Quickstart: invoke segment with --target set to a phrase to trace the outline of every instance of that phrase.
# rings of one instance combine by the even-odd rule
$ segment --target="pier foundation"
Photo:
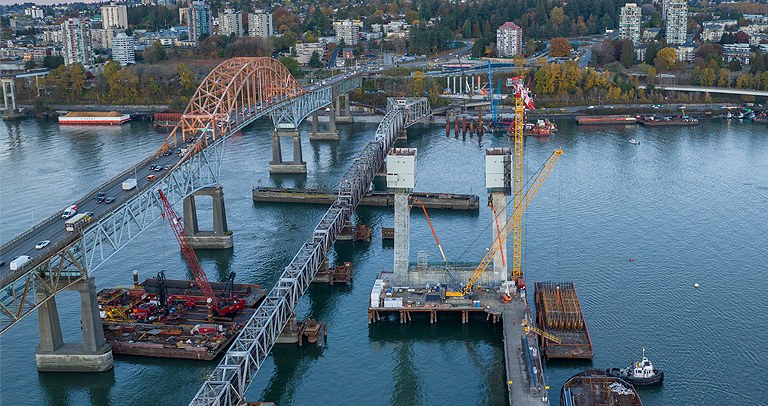
[[[81,300],[81,314],[82,344],[65,344],[63,340],[55,297],[51,298],[38,309],[39,331],[40,341],[36,351],[36,363],[38,371],[69,372],[101,372],[113,368],[114,362],[110,345],[105,342],[96,293],[94,278],[87,278],[74,284],[68,289],[79,291]]]
[[[352,123],[353,120],[350,109],[350,100],[348,94],[338,96],[335,101],[336,109],[335,108],[336,116],[336,122],[341,123]]]
[[[183,200],[184,228],[191,246],[197,249],[227,249],[233,247],[233,237],[227,226],[226,213],[223,195],[223,187],[219,186],[215,186],[201,189]],[[198,224],[197,213],[195,200],[196,196],[211,196],[213,201],[212,203],[213,227],[212,231],[200,231]]]
[[[307,174],[306,163],[302,158],[302,152],[300,134],[297,128],[288,130],[280,129],[273,130],[272,149],[272,160],[269,165],[270,174]],[[282,137],[293,137],[293,161],[283,161],[280,141]]]
[[[338,132],[336,128],[336,121],[333,104],[331,104],[331,110],[329,116],[329,120],[328,124],[327,131],[323,132],[319,131],[319,119],[318,115],[316,111],[312,113],[312,119],[310,137],[310,141],[321,140],[330,140],[332,141],[339,140],[339,136]]]

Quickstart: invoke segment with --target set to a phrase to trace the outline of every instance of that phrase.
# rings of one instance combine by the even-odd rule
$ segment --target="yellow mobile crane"
[[[516,226],[524,211],[530,203],[549,174],[557,161],[562,154],[562,149],[558,149],[553,152],[537,174],[531,185],[516,205],[512,215],[503,228],[499,230],[498,236],[486,253],[484,257],[474,271],[462,291],[447,291],[445,296],[452,297],[462,297],[466,295],[470,292],[492,260],[500,245],[498,241],[503,241]],[[523,276],[521,275],[513,275],[515,279]]]

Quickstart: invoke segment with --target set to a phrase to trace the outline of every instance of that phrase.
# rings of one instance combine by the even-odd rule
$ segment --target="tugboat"
[[[608,375],[620,378],[636,386],[641,386],[654,385],[662,383],[664,378],[664,374],[662,370],[654,369],[652,364],[645,355],[645,351],[643,348],[643,356],[641,361],[632,363],[628,368],[612,368],[605,371]]]

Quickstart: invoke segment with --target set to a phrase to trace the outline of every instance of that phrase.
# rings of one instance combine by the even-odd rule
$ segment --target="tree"
[[[423,71],[418,71],[414,73],[413,78],[411,82],[410,89],[410,95],[414,97],[420,97],[424,95],[425,87],[425,79],[426,77]]]
[[[286,67],[294,77],[299,77],[301,73],[301,69],[299,63],[295,58],[289,57],[284,57],[280,59],[281,63],[286,66]]]
[[[569,56],[572,48],[570,44],[566,38],[561,37],[557,37],[550,40],[550,55],[553,57],[562,57]]]
[[[167,56],[165,48],[160,41],[155,41],[152,45],[143,51],[142,56],[145,62],[150,64],[154,64],[167,59]]]
[[[563,23],[565,19],[565,14],[563,8],[556,6],[551,9],[550,15],[550,22],[554,29],[556,33],[560,33],[560,27]]]
[[[310,59],[308,63],[308,66],[312,68],[322,68],[322,63],[320,59],[319,53],[317,51],[313,51],[313,52]]]
[[[34,60],[30,60],[25,62],[24,67],[25,70],[28,70],[36,68],[36,63]]]
[[[624,67],[628,68],[631,66],[634,59],[634,46],[631,40],[625,39],[619,42],[619,46],[621,47],[619,54],[619,60]]]
[[[70,88],[74,96],[81,96],[84,89],[86,77],[86,73],[82,65],[78,63],[70,66]]]
[[[64,65],[64,56],[60,56],[46,55],[43,60],[42,67],[51,69],[52,70],[62,65]]]
[[[182,90],[182,94],[191,96],[197,87],[194,74],[190,69],[188,69],[184,63],[179,63],[176,69],[177,74],[179,79],[179,83]]]
[[[743,31],[738,31],[735,35],[735,43],[749,43],[749,35],[747,34]]]
[[[665,71],[670,69],[674,66],[678,59],[677,52],[674,48],[669,47],[665,47],[658,52],[654,60],[654,64],[659,71]]]

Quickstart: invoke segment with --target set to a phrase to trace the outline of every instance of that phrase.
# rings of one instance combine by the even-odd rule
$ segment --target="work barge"
[[[556,338],[557,342],[550,339],[542,339],[542,351],[547,359],[593,359],[593,350],[591,340],[578,299],[575,286],[572,282],[535,282],[535,300],[537,311],[537,326],[552,337]]]
[[[214,314],[202,291],[194,281],[164,279],[166,294],[174,302],[166,315],[160,309],[158,278],[150,278],[139,284],[135,276],[134,286],[102,289],[97,295],[105,338],[115,354],[200,360],[212,360],[230,345],[264,298],[266,291],[260,285],[234,283],[228,287],[226,283],[210,282],[211,289],[217,296],[228,290],[245,301],[245,308],[231,316],[218,316]]]

